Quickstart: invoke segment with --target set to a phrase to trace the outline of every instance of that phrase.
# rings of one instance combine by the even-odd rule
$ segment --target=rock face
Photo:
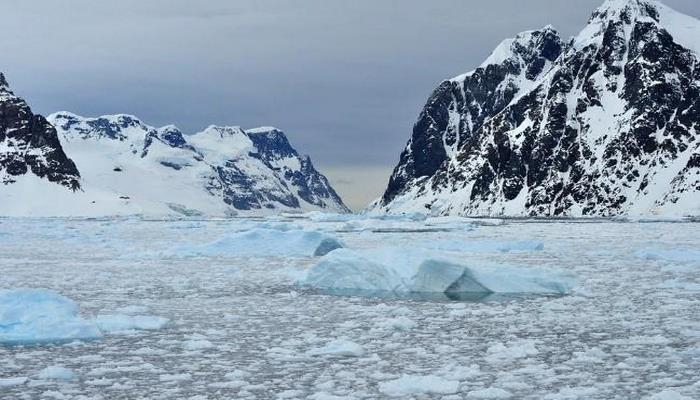
[[[80,174],[73,161],[67,157],[62,147],[55,129],[43,116],[33,114],[27,103],[12,92],[3,74],[0,74],[0,192],[3,187],[14,183],[21,177],[27,174],[32,174],[55,184],[61,185],[72,191],[80,190]]]
[[[382,198],[373,207],[388,212],[429,212],[435,214],[541,216],[686,215],[700,215],[700,21],[678,13],[653,0],[608,0],[593,15],[579,36],[564,42],[552,27],[526,32],[503,42],[478,69],[441,83],[428,100]]]
[[[66,112],[51,114],[48,119],[57,129],[66,152],[71,155],[82,173],[85,193],[101,193],[100,198],[111,193],[129,208],[135,208],[146,214],[158,214],[169,211],[189,215],[231,215],[241,211],[274,210],[326,210],[340,212],[348,211],[325,177],[314,168],[309,158],[300,156],[290,144],[283,132],[273,128],[262,128],[243,130],[237,127],[211,126],[195,135],[185,135],[174,126],[155,128],[130,115],[115,115],[87,118]]]

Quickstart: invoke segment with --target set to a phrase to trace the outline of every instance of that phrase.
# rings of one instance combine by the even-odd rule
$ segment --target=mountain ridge
[[[478,69],[442,82],[428,100],[382,198],[370,207],[383,212],[423,212],[436,214],[534,216],[611,216],[633,214],[698,214],[700,183],[697,166],[700,123],[700,70],[697,66],[697,50],[679,45],[690,37],[677,33],[679,40],[668,32],[700,32],[700,22],[651,0],[609,0],[596,10],[580,34],[565,42],[552,27],[522,33],[501,43]]]

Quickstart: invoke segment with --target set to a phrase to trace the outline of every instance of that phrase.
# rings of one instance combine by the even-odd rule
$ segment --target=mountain
[[[155,128],[130,115],[116,115],[88,118],[65,112],[52,114],[47,119],[33,115],[25,101],[15,96],[0,74],[0,216],[23,216],[193,215],[228,216],[243,213],[320,210],[339,212],[349,211],[324,176],[315,169],[309,157],[299,155],[291,145],[283,132],[275,128],[262,128],[243,130],[237,127],[211,126],[195,135],[185,135],[174,126]]]
[[[13,184],[29,175],[37,178],[41,178],[62,186],[71,191],[80,190],[80,174],[73,161],[67,157],[61,146],[57,133],[53,126],[42,116],[33,114],[30,108],[24,100],[16,96],[10,89],[4,75],[0,72],[0,186]]]
[[[700,215],[700,22],[653,0],[609,0],[596,10],[579,36],[564,41],[552,27],[525,32],[502,43],[478,69],[441,83],[428,100],[382,198],[373,205],[376,210],[395,213],[419,211],[436,214],[530,216]]]

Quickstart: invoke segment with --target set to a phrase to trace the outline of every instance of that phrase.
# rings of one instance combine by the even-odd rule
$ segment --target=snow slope
[[[211,126],[195,135],[184,135],[174,126],[155,128],[130,115],[109,115],[96,118],[86,118],[67,112],[54,113],[46,119],[32,115],[27,104],[11,92],[0,74],[0,104],[4,106],[0,119],[0,216],[100,216],[123,215],[173,216],[231,216],[240,213],[254,214],[290,211],[324,210],[342,213],[349,211],[325,177],[315,169],[309,157],[299,155],[281,131],[270,127],[258,128],[245,131],[237,127]]]

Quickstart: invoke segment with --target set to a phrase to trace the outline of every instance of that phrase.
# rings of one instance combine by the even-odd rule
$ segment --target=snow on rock
[[[101,314],[96,317],[95,322],[104,333],[128,333],[137,330],[158,330],[168,326],[169,320],[163,317],[147,315],[110,314]]]
[[[432,375],[404,375],[399,378],[394,380],[383,382],[379,384],[379,391],[391,397],[406,397],[419,395],[436,394],[453,394],[458,392],[459,388],[459,381],[453,380],[447,380],[441,377]]]
[[[370,206],[372,212],[419,212],[432,215],[577,217],[633,215],[682,217],[700,215],[700,114],[699,110],[700,42],[700,20],[675,12],[656,0],[613,0],[597,9],[577,37],[564,39],[551,27],[521,33],[503,42],[478,69],[440,83],[423,107],[382,198]]]
[[[102,335],[96,324],[80,317],[78,313],[78,307],[75,302],[50,290],[42,289],[10,289],[8,290],[0,290],[0,344],[35,344],[100,338]]]
[[[78,379],[75,372],[70,369],[60,366],[49,366],[41,370],[38,374],[38,378],[45,380],[52,380],[70,381]]]
[[[325,345],[321,347],[309,350],[306,354],[310,356],[320,356],[324,355],[342,357],[361,357],[365,352],[361,345],[354,342],[342,339],[337,339],[329,342]]]
[[[339,249],[323,257],[298,283],[320,289],[343,290],[433,293],[516,293],[567,294],[572,288],[576,280],[571,273],[550,269],[516,267],[504,265],[490,265],[479,262],[470,262],[461,258],[427,250],[394,247],[363,250]]]
[[[268,229],[264,228],[258,228],[247,231],[228,234],[221,238],[207,244],[182,247],[171,251],[172,255],[183,257],[216,256],[322,256],[342,247],[340,241],[330,235],[317,231]]]
[[[124,215],[173,216],[211,216],[228,217],[238,214],[267,214],[282,211],[298,211],[325,210],[341,213],[349,211],[328,181],[314,166],[310,158],[300,154],[293,148],[283,132],[274,128],[244,130],[238,127],[211,126],[195,135],[185,135],[174,126],[151,127],[134,116],[123,114],[86,118],[67,112],[51,114],[47,119],[33,115],[24,101],[15,97],[3,83],[4,77],[0,81],[0,101],[6,109],[0,134],[0,182],[4,183],[0,205],[0,215],[23,216],[101,216]]]

